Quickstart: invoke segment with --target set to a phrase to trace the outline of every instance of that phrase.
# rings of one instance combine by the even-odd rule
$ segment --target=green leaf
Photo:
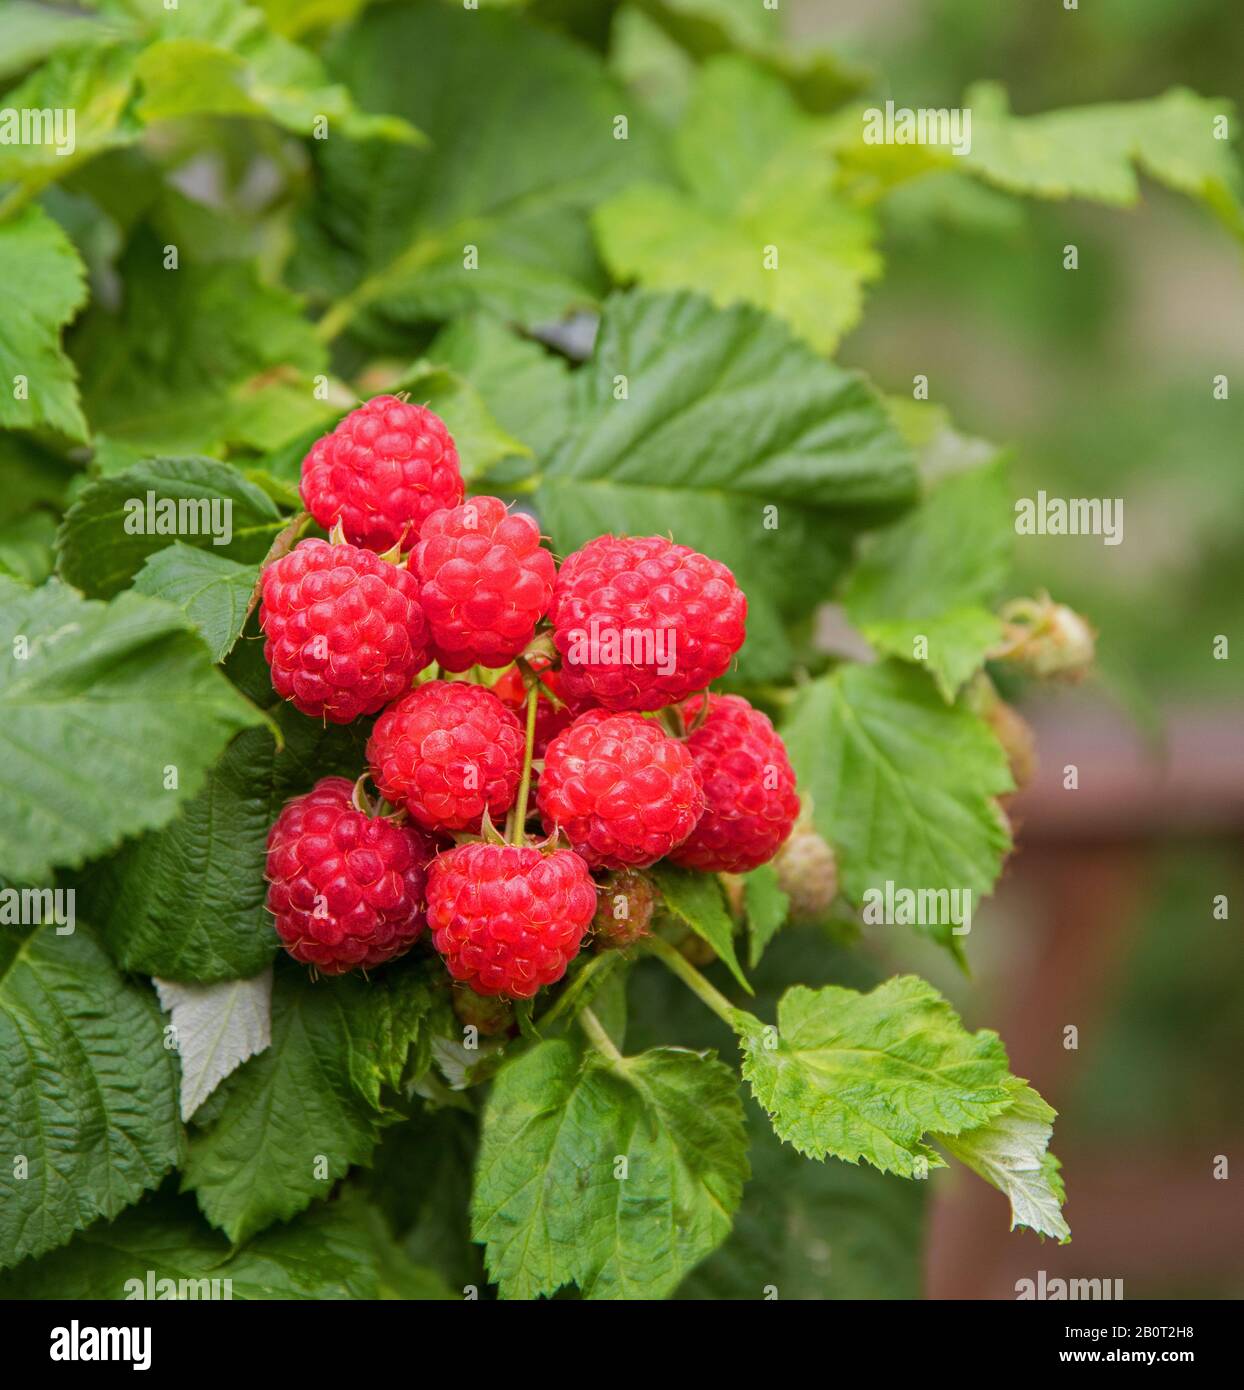
[[[44,61],[59,50],[68,47],[79,49],[93,43],[110,41],[115,33],[111,27],[94,17],[67,13],[30,0],[6,0],[2,7],[5,45],[4,51],[0,58],[0,79],[7,80]]]
[[[223,661],[240,635],[251,595],[258,579],[259,565],[243,564],[211,551],[176,542],[149,555],[134,581],[134,590],[172,603],[182,610],[207,643],[216,662]]]
[[[771,864],[765,864],[743,876],[745,913],[749,942],[749,967],[754,970],[758,965],[766,947],[787,919],[790,902],[788,895],[780,888],[776,871]]]
[[[682,1282],[677,1298],[722,1301],[766,1298],[772,1288],[780,1301],[844,1299],[919,1299],[923,1292],[924,1207],[928,1184],[898,1182],[867,1166],[812,1162],[778,1139],[758,1105],[747,1106],[752,1174],[729,1239]]]
[[[908,505],[917,491],[913,457],[875,393],[862,378],[824,362],[777,320],[747,305],[721,311],[699,296],[632,293],[613,297],[606,307],[592,361],[575,375],[570,427],[548,460],[537,496],[538,511],[558,550],[566,553],[604,531],[626,534],[667,534],[728,564],[750,597],[749,640],[740,654],[741,670],[779,678],[790,668],[781,615],[805,613],[829,594],[850,554],[852,530]]]
[[[838,855],[843,892],[854,905],[863,905],[866,894],[884,892],[887,881],[906,889],[968,890],[976,900],[990,893],[1011,839],[993,799],[1014,789],[1004,756],[986,723],[967,709],[946,705],[924,672],[894,663],[872,666],[848,665],[832,675],[809,682],[800,691],[782,731],[803,793],[811,799],[816,827]],[[958,952],[961,937],[945,922],[925,925],[930,936]]]
[[[561,1039],[541,1043],[506,1064],[497,1075],[485,1114],[473,1209],[473,1236],[486,1244],[487,1268],[504,1298],[537,1298],[574,1282],[586,1298],[660,1298],[672,1291],[687,1272],[726,1237],[748,1173],[743,1113],[734,1075],[710,1054],[663,1048],[611,1062]],[[625,1176],[619,1176],[619,1158],[626,1158]]]
[[[969,1035],[948,1003],[927,983],[913,976],[896,976],[866,994],[832,985],[815,991],[799,985],[787,991],[779,1003],[776,1035],[754,1017],[739,1010],[737,1023],[744,1055],[743,1072],[780,1137],[811,1158],[832,1156],[854,1164],[863,1159],[879,1169],[912,1179],[944,1163],[925,1141],[926,1134],[955,1134],[984,1125],[1010,1105],[1007,1055],[996,1034],[984,1030]]]
[[[785,39],[783,14],[777,5],[771,8],[744,0],[636,0],[640,8],[676,42],[699,58],[737,51],[784,80],[809,110],[828,111],[871,84],[869,72],[801,35],[797,44]]]
[[[1021,1226],[1058,1239],[1060,1243],[1070,1242],[1070,1230],[1060,1209],[1066,1197],[1057,1159],[1048,1152],[1055,1112],[1028,1083],[1012,1077],[1008,1085],[1012,1096],[1011,1107],[982,1127],[966,1133],[934,1137],[943,1148],[1006,1195],[1012,1207],[1011,1229]]]
[[[599,207],[593,221],[603,257],[615,277],[656,289],[695,288],[723,306],[740,300],[764,308],[787,322],[819,352],[832,352],[842,334],[859,321],[863,284],[881,273],[881,258],[874,248],[878,228],[871,213],[834,193],[832,165],[822,149],[817,123],[802,113],[780,80],[733,56],[711,60],[701,71],[688,112],[675,137],[675,154],[684,188],[636,182]]]
[[[567,426],[570,407],[570,377],[565,359],[548,352],[537,342],[521,337],[499,320],[479,313],[458,317],[440,332],[429,350],[430,357],[459,373],[478,393],[500,426],[538,457],[546,456]]]
[[[273,716],[282,739],[279,749],[267,729],[248,731],[235,740],[209,773],[201,791],[186,803],[174,822],[123,847],[117,854],[89,870],[78,890],[87,912],[104,933],[111,951],[124,968],[174,981],[210,983],[254,976],[270,962],[279,945],[266,908],[266,834],[288,798],[309,790],[318,778],[333,775],[356,776],[363,763],[364,730],[324,726],[285,706]]]
[[[228,1296],[235,1300],[364,1300],[380,1298],[448,1298],[454,1295],[434,1274],[406,1260],[387,1235],[377,1212],[348,1190],[333,1200],[318,1205],[296,1220],[261,1234],[231,1256],[228,1241],[205,1226],[189,1200],[165,1194],[143,1202],[110,1224],[99,1223],[63,1249],[0,1280],[0,1296],[39,1299],[118,1299],[154,1297],[192,1299]]]
[[[117,268],[127,291],[117,311],[98,303],[87,313],[73,340],[73,354],[81,370],[83,399],[92,425],[115,442],[153,454],[215,454],[234,444],[270,449],[324,418],[324,404],[315,398],[315,378],[326,371],[327,357],[295,295],[262,281],[255,262],[192,262],[187,258],[175,269],[164,269],[165,250],[151,231],[143,230],[134,237]]]
[[[1054,199],[1081,198],[1116,206],[1134,206],[1140,199],[1139,171],[1203,203],[1238,236],[1244,236],[1244,187],[1239,164],[1224,133],[1235,122],[1233,103],[1175,87],[1158,97],[1137,101],[1090,105],[1022,117],[1012,115],[1005,89],[994,82],[977,83],[964,94],[963,109],[971,111],[971,147],[963,156],[955,156],[948,145],[924,144],[893,145],[864,143],[865,120],[862,109],[847,110],[836,123],[831,144],[845,164],[893,182],[932,170],[952,169],[976,175],[1009,192]]]
[[[0,572],[29,585],[40,585],[50,576],[53,566],[53,550],[57,528],[55,519],[49,512],[40,510],[26,513],[0,524]]]
[[[265,557],[273,539],[285,523],[270,497],[230,465],[205,458],[152,458],[122,473],[100,477],[84,487],[65,517],[58,537],[59,575],[92,597],[109,597],[128,585],[149,557],[171,545],[174,537],[216,555],[254,566]]]
[[[86,927],[78,924],[70,935],[46,925],[24,935],[7,928],[0,935],[0,1150],[6,1157],[0,1168],[0,1268],[56,1247],[100,1216],[112,1217],[157,1183],[178,1160],[183,1143],[177,1117],[175,1069],[163,1043],[160,1016],[149,989],[126,983]],[[17,1158],[26,1160],[26,1172],[18,1176]]]
[[[86,300],[85,270],[76,250],[63,231],[40,208],[29,208],[0,226],[0,261],[6,269],[0,280],[0,382],[0,426],[23,428],[46,427],[78,442],[87,438],[87,427],[79,402],[74,366],[61,349],[60,332]],[[19,399],[14,381],[19,378],[26,380],[25,395]]]
[[[128,110],[134,87],[133,55],[129,48],[101,44],[57,53],[4,98],[8,110],[72,113],[74,126],[44,126],[40,141],[0,143],[0,184],[14,184],[27,196],[68,175],[101,153],[134,142],[141,129]]]
[[[527,325],[557,318],[571,305],[592,301],[602,281],[586,222],[586,211],[608,193],[658,167],[659,153],[640,113],[631,117],[627,140],[614,139],[614,119],[629,107],[594,56],[564,38],[506,15],[432,4],[377,7],[363,16],[329,51],[332,69],[367,107],[403,115],[432,139],[428,149],[327,140],[315,149],[322,181],[312,216],[299,233],[299,281],[338,300],[324,331],[336,333],[364,310],[399,324],[450,317],[481,305]],[[468,247],[478,248],[473,268]]]
[[[283,963],[275,975],[271,1046],[227,1077],[198,1114],[202,1127],[191,1137],[182,1190],[193,1190],[205,1217],[238,1243],[277,1220],[285,1220],[326,1195],[353,1164],[368,1162],[385,1118],[380,1109],[382,1086],[396,1086],[427,1003],[423,976],[409,967],[393,967],[369,982],[351,976],[312,982],[304,970]]]
[[[153,979],[162,1008],[169,1014],[176,1033],[180,1063],[180,1104],[182,1120],[188,1120],[225,1077],[251,1056],[269,1046],[272,981],[271,968],[250,980],[229,980],[214,985],[188,985]]]
[[[0,577],[0,871],[17,880],[38,878],[54,865],[74,866],[117,845],[125,836],[169,823],[183,800],[198,793],[210,765],[234,733],[265,721],[211,665],[208,651],[174,608],[141,596],[125,593],[109,604],[89,602],[54,580],[33,592]]]
[[[963,683],[983,666],[986,654],[1002,637],[1002,624],[987,606],[1000,597],[1008,576],[1014,531],[1014,514],[1000,458],[988,464],[949,476],[932,487],[920,507],[871,539],[843,597],[849,617],[877,649],[904,660],[920,660],[932,673],[945,699],[952,702]],[[927,655],[915,657],[919,638],[927,644]]]
[[[752,992],[737,959],[733,939],[734,924],[726,908],[720,883],[716,876],[682,869],[663,861],[649,871],[664,900],[666,908],[710,945],[726,965],[745,991]]]

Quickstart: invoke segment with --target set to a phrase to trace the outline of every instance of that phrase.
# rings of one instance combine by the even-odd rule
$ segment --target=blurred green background
[[[1022,538],[1016,547],[1022,588],[1042,585],[1089,616],[1099,630],[1099,676],[1072,697],[1034,710],[1043,772],[1033,799],[1017,808],[1021,848],[971,945],[978,978],[968,988],[930,954],[917,962],[958,998],[971,1022],[994,1025],[1061,1113],[1057,1146],[1067,1169],[1073,1244],[1060,1252],[1021,1236],[1005,1247],[978,1210],[997,1219],[988,1195],[937,1189],[927,1273],[929,1294],[1011,1297],[1015,1278],[1036,1271],[1124,1278],[1126,1297],[1242,1296],[1244,1285],[1244,1132],[1239,1093],[1244,1059],[1240,919],[1244,906],[1241,846],[1244,542],[1244,268],[1237,243],[1197,208],[1146,182],[1142,204],[1131,211],[1015,201],[1000,193],[947,198],[936,211],[897,200],[886,238],[887,273],[837,356],[900,395],[922,371],[960,430],[1013,445],[1015,494],[1124,498],[1125,543],[1109,548],[1097,538]],[[995,77],[1008,85],[1017,113],[1155,95],[1176,84],[1244,106],[1244,7],[1232,0],[1091,0],[1070,12],[1057,0],[1023,4],[981,0],[798,0],[792,26],[880,69],[896,105],[954,106],[970,82]],[[1119,794],[1092,824],[1062,824],[1052,807],[1063,765],[1078,760],[1085,811],[1103,781],[1114,778]],[[1147,804],[1120,818],[1117,801],[1160,802],[1173,778],[1200,812]],[[1212,635],[1229,636],[1233,660],[1213,660]],[[1226,1183],[1210,1176],[1219,1153],[1237,1167]],[[1080,1026],[1079,1050],[1062,1048],[1064,1025]],[[1228,895],[1228,921],[1211,916],[1213,895]],[[1062,269],[1064,245],[1079,247],[1079,270]],[[1212,398],[1217,374],[1229,378],[1229,400]]]

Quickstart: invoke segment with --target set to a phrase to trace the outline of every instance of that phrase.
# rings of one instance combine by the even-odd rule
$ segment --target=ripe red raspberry
[[[384,712],[377,721],[366,748],[374,784],[391,804],[404,807],[419,824],[432,831],[479,830],[485,807],[496,823],[514,801],[521,775],[525,737],[517,718],[488,690],[473,683],[432,680],[422,684]]]
[[[532,641],[536,624],[548,609],[556,576],[552,554],[540,545],[539,525],[527,514],[510,514],[504,503],[493,497],[473,497],[459,506],[435,512],[425,520],[410,564],[421,580],[421,600],[432,632],[434,656],[448,671],[461,672],[476,664],[494,668],[506,665]]]
[[[668,735],[656,722],[637,714],[592,710],[581,716],[549,744],[537,790],[537,800],[546,832],[560,829],[592,867],[646,866],[665,856],[690,835],[705,806],[699,774],[687,746]]]
[[[557,703],[545,694],[545,690],[562,701],[559,673],[552,671],[542,671],[539,675],[541,690],[538,696],[533,746],[533,758],[544,759],[549,743],[555,736],[570,725],[581,710],[562,703]],[[525,723],[526,690],[521,673],[517,668],[511,668],[490,688],[508,707],[514,710],[521,723]]]
[[[331,777],[320,780],[310,792],[288,801],[267,834],[267,908],[274,916],[276,930],[289,955],[329,976],[378,965],[407,951],[424,926],[425,866],[435,850],[429,840],[414,827],[366,815],[352,803],[353,784],[346,778]]]
[[[687,745],[702,776],[707,808],[687,841],[670,856],[675,862],[703,872],[748,872],[771,859],[791,832],[800,809],[793,770],[783,743],[767,716],[739,696],[710,695],[707,718],[687,739]],[[685,703],[683,713],[689,727],[693,724],[703,699],[698,697]]]
[[[747,602],[728,567],[662,537],[620,538],[602,535],[568,557],[559,571],[550,612],[556,647],[563,657],[562,680],[568,697],[589,695],[595,703],[613,710],[657,710],[702,689],[725,672],[744,639]]]
[[[464,493],[456,447],[442,420],[430,410],[390,395],[380,395],[348,414],[333,431],[318,440],[304,459],[301,472],[301,497],[317,523],[328,531],[340,520],[347,541],[382,553],[400,543],[411,545],[423,521],[434,511],[461,503]]]
[[[306,539],[263,571],[260,625],[266,636],[264,651],[275,690],[305,714],[341,724],[377,710],[400,694],[429,660],[427,627],[418,598],[418,582],[412,574],[369,551],[347,544],[331,545],[319,539]]]
[[[640,872],[628,869],[609,873],[600,883],[598,902],[592,925],[596,949],[627,949],[648,934],[656,902],[656,891],[650,879]]]
[[[430,864],[427,888],[428,920],[436,946],[453,977],[468,984],[477,994],[529,998],[542,986],[558,982],[577,952],[596,907],[596,889],[583,859],[566,849],[545,855],[535,848],[472,842],[442,853]]]

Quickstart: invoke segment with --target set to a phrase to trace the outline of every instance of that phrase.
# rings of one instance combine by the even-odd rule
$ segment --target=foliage
[[[6,107],[75,109],[76,145],[0,145],[0,867],[4,893],[75,892],[75,929],[27,921],[0,930],[0,1285],[43,1297],[121,1297],[129,1276],[230,1277],[243,1297],[453,1297],[466,1285],[507,1297],[779,1296],[905,1295],[916,1289],[920,1183],[953,1162],[1003,1191],[1015,1225],[1067,1240],[1050,1107],[1011,1068],[996,1034],[969,1031],[934,987],[907,973],[877,983],[816,928],[793,929],[771,870],[727,884],[660,866],[663,915],[650,947],[623,958],[586,955],[514,1038],[465,1043],[439,961],[419,952],[364,979],[314,980],[282,957],[263,908],[263,839],[280,805],[324,774],[357,770],[365,729],[323,728],[274,703],[250,610],[259,568],[298,511],[297,468],[307,446],[361,396],[403,388],[445,415],[471,486],[532,505],[559,556],[599,532],[666,533],[729,564],[750,598],[749,638],[728,681],[778,718],[815,826],[839,855],[844,919],[882,885],[988,896],[1012,843],[997,801],[1013,788],[1003,752],[970,697],[1002,635],[996,608],[1012,592],[1008,458],[961,438],[927,401],[898,403],[829,358],[882,273],[887,222],[939,203],[996,211],[992,193],[1130,205],[1143,173],[1204,204],[1236,235],[1244,226],[1238,165],[1213,123],[1230,106],[1176,89],[1154,99],[1016,117],[996,84],[973,88],[974,152],[865,144],[861,114],[882,81],[832,52],[793,49],[776,11],[726,0],[643,0],[581,7],[217,0],[167,11],[158,0],[101,0],[75,15],[19,2],[0,6]],[[132,502],[232,506],[229,537],[126,526]],[[822,604],[837,600],[879,660],[851,661],[819,639]],[[851,1246],[850,1277],[822,1270],[812,1241],[774,1248],[783,1220]],[[964,961],[969,940],[941,922],[913,924]],[[765,982],[798,954],[800,972],[776,990]],[[721,959],[710,980],[687,957]]]

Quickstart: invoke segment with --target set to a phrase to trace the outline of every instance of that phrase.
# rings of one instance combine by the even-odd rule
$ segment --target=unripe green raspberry
[[[455,1014],[463,1026],[474,1026],[481,1035],[488,1037],[506,1034],[514,1025],[514,1013],[512,1003],[504,996],[481,996],[465,985],[455,985],[452,991],[452,1001]]]
[[[1001,615],[1006,625],[1005,641],[992,655],[1035,677],[1074,680],[1081,678],[1092,664],[1095,656],[1095,634],[1086,620],[1066,605],[1055,603],[1047,594],[1038,599],[1020,599],[1007,604]]]
[[[651,882],[643,873],[632,870],[618,870],[605,875],[598,885],[598,905],[590,929],[594,933],[596,949],[626,949],[648,934],[655,904],[656,893]]]
[[[790,920],[795,923],[813,923],[821,921],[827,916],[838,889],[838,876],[836,858],[830,845],[810,827],[798,825],[774,861],[779,885],[790,899]]]

